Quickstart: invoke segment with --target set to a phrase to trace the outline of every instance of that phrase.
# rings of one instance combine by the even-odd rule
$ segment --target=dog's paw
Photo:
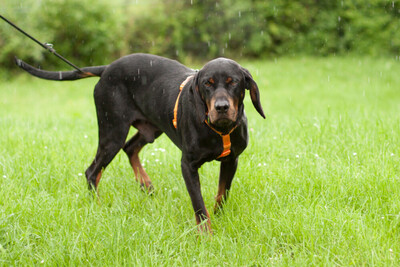
[[[147,185],[143,183],[141,183],[140,187],[142,191],[148,194],[149,195],[153,195],[155,190],[153,185],[152,184],[152,183],[147,184]]]

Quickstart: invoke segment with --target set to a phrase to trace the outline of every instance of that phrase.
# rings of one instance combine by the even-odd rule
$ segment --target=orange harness
[[[221,132],[212,127],[206,119],[205,122],[209,128],[210,128],[219,135],[221,136],[223,143],[223,151],[216,159],[228,156],[231,152],[230,148],[231,148],[230,134],[235,130],[238,125],[237,125],[230,130],[229,133],[225,134],[225,135]]]
[[[177,129],[177,120],[178,104],[179,100],[182,90],[187,83],[193,78],[193,75],[189,76],[182,82],[182,83],[179,88],[180,91],[179,92],[174,108],[174,117],[173,121],[172,121],[175,128]]]
[[[205,121],[206,125],[219,135],[221,136],[223,143],[223,152],[216,159],[228,156],[231,152],[230,148],[231,148],[230,134],[236,129],[238,125],[237,125],[230,130],[229,133],[224,135],[222,132],[218,131],[213,127],[211,125],[206,119]],[[177,120],[178,106],[179,100],[182,90],[185,86],[193,77],[193,75],[191,75],[186,78],[184,82],[183,81],[179,88],[180,91],[177,98],[174,108],[174,117],[172,121],[174,127],[177,129]]]

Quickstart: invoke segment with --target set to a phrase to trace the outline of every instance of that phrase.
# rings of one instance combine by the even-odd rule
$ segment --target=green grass
[[[400,89],[400,63],[392,59],[350,58],[309,58],[287,59],[241,63],[251,71],[261,90],[262,103],[267,116],[265,121],[257,114],[247,96],[245,104],[249,120],[250,144],[241,157],[229,199],[222,214],[211,216],[214,234],[211,238],[198,235],[190,201],[180,170],[180,152],[164,135],[145,148],[141,156],[156,188],[154,197],[141,192],[125,155],[121,152],[106,170],[100,184],[100,203],[89,198],[84,172],[94,157],[97,141],[97,128],[92,93],[96,79],[60,83],[35,79],[24,75],[0,84],[0,265],[30,265],[91,265],[96,266],[125,265],[165,266],[174,265],[244,266],[287,265],[398,265],[400,256]],[[218,181],[218,162],[205,164],[200,172],[204,199],[209,210],[213,207]]]

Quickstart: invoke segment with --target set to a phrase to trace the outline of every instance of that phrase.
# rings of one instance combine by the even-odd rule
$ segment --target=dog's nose
[[[226,113],[228,111],[229,107],[229,102],[225,99],[219,99],[215,102],[214,106],[218,113]]]

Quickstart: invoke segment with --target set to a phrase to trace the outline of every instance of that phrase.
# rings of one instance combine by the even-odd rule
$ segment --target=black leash
[[[42,43],[27,33],[10,21],[1,15],[0,14],[0,18],[1,18],[9,24],[29,38],[34,41],[42,47],[50,52],[62,60],[66,63],[71,66],[77,70],[82,73],[85,73],[81,69],[59,54],[57,53],[53,47],[53,45],[48,43]]]

